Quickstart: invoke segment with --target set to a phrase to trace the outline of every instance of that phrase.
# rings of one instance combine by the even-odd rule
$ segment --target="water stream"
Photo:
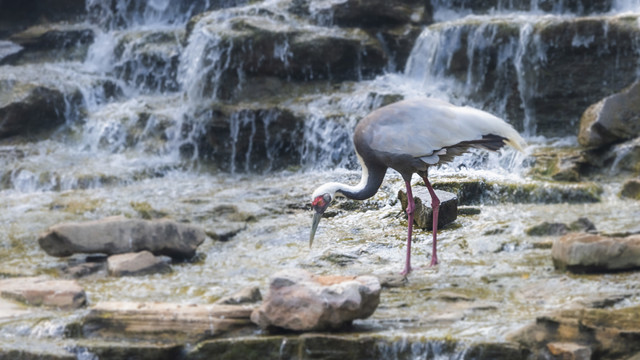
[[[513,9],[506,0],[486,15],[471,15],[471,11],[448,8],[443,1],[433,1],[437,24],[423,29],[406,64],[389,65],[386,73],[367,80],[347,82],[328,91],[308,92],[295,99],[279,99],[280,103],[305,115],[293,164],[278,167],[280,136],[273,124],[279,113],[235,112],[229,121],[229,164],[225,172],[198,154],[200,136],[206,132],[207,106],[214,102],[226,103],[217,80],[233,71],[239,89],[248,85],[245,74],[232,63],[228,48],[213,51],[237,14],[250,14],[278,29],[293,27],[336,32],[340,30],[302,22],[287,14],[281,1],[267,0],[262,2],[220,1],[182,8],[169,1],[117,1],[115,8],[105,8],[100,0],[86,2],[97,37],[84,62],[62,62],[43,65],[0,66],[0,70],[15,74],[16,78],[38,77],[36,81],[79,90],[68,102],[66,124],[47,138],[26,142],[0,141],[0,275],[5,276],[54,276],[70,260],[48,257],[39,247],[35,238],[48,227],[61,222],[97,219],[113,215],[140,217],[138,204],[145,204],[166,217],[196,224],[215,234],[241,229],[227,242],[208,240],[199,248],[197,261],[174,264],[172,273],[138,277],[90,276],[79,280],[92,304],[107,300],[209,303],[252,284],[266,291],[270,274],[287,267],[303,267],[315,273],[353,275],[370,273],[382,275],[401,271],[407,227],[396,194],[405,186],[398,175],[390,170],[380,192],[353,211],[347,200],[333,206],[336,215],[321,222],[312,250],[308,246],[310,214],[305,207],[314,188],[327,181],[357,182],[360,174],[349,138],[357,120],[382,103],[387,95],[412,96],[422,94],[485,108],[516,124],[531,144],[528,155],[508,150],[492,154],[472,153],[447,166],[429,171],[434,182],[461,178],[520,184],[532,183],[527,156],[540,149],[560,144],[576,147],[575,136],[553,138],[537,133],[536,113],[529,104],[535,94],[536,80],[523,70],[544,61],[541,42],[532,33],[532,27],[543,18],[549,20],[580,15],[580,11],[561,6],[543,11],[535,0],[528,9]],[[417,230],[413,261],[419,268],[411,275],[408,286],[384,290],[380,307],[372,317],[356,325],[396,340],[399,349],[406,339],[456,339],[464,343],[504,341],[507,335],[547,311],[575,306],[596,296],[628,295],[618,306],[640,305],[640,274],[627,273],[593,276],[574,276],[554,271],[548,245],[553,238],[526,236],[525,229],[544,221],[569,223],[580,217],[588,217],[600,231],[614,233],[637,230],[640,202],[618,198],[622,178],[602,179],[602,201],[595,203],[541,203],[495,202],[475,204],[481,213],[462,216],[439,234],[440,266],[428,269],[432,233]],[[0,346],[20,348],[26,342],[47,348],[73,348],[73,341],[63,337],[64,325],[83,315],[79,312],[62,313],[38,308],[25,317],[0,320]],[[486,99],[474,98],[489,65],[483,61],[483,49],[494,45],[506,20],[520,36],[499,44],[498,73],[518,73],[517,96],[505,79],[494,79],[495,91]],[[470,61],[461,79],[445,71],[456,61],[451,55],[464,46]],[[140,50],[156,46],[155,51],[180,65],[148,66]],[[221,9],[206,15],[220,33],[200,22],[187,34],[185,27],[192,15],[211,8]],[[639,2],[616,1],[606,14],[639,13]],[[290,45],[285,37],[272,58],[289,66],[297,60],[290,56]],[[520,112],[510,112],[506,101],[513,95],[521,100]],[[438,352],[433,343],[415,351],[417,355]],[[471,19],[484,24],[470,32],[465,25]],[[449,292],[466,297],[460,302],[446,300]],[[240,137],[250,137],[249,147],[241,147]],[[593,39],[574,38],[576,47]],[[256,160],[255,151],[265,151],[264,160]],[[238,208],[229,214],[219,210],[226,206]],[[78,358],[91,358],[79,351]]]

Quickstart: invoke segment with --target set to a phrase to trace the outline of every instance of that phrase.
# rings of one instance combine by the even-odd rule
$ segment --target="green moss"
[[[167,212],[160,211],[153,209],[151,205],[147,202],[141,201],[143,202],[137,202],[133,201],[129,203],[133,209],[139,214],[142,219],[150,220],[152,219],[161,218],[167,216]]]

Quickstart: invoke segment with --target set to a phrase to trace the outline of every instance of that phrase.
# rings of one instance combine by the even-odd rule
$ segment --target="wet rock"
[[[157,255],[164,255],[181,259],[193,257],[197,248],[204,240],[206,236],[203,230],[194,226],[175,222],[170,220],[162,220],[152,221],[129,219],[122,217],[111,217],[100,220],[75,223],[64,223],[52,226],[38,238],[38,242],[43,250],[52,256],[63,257],[78,253],[101,253],[110,255],[147,250]]]
[[[161,92],[170,91],[176,91],[179,87],[177,77],[179,58],[182,50],[181,40],[184,35],[183,30],[171,31],[148,31],[128,32],[121,37],[114,51],[116,62],[114,69],[116,76],[144,91],[157,91]]]
[[[107,260],[107,266],[109,274],[113,276],[135,276],[152,274],[157,273],[166,273],[171,271],[171,267],[165,260],[160,257],[155,256],[150,252],[145,250],[140,252],[120,254],[109,256]]]
[[[640,178],[638,179],[631,179],[624,182],[620,195],[622,197],[629,198],[637,200],[640,200]]]
[[[58,23],[56,24],[44,24],[31,27],[19,33],[11,35],[9,39],[23,48],[20,51],[1,61],[0,64],[13,64],[36,63],[69,61],[85,61],[89,46],[94,42],[94,33],[92,29],[86,25],[76,24]]]
[[[532,227],[531,227],[526,230],[526,234],[530,236],[554,236],[563,235],[569,232],[569,228],[566,224],[562,223],[554,223],[544,222],[540,224]]]
[[[66,107],[64,94],[57,89],[31,84],[18,83],[14,81],[4,81],[0,78],[0,139],[16,135],[31,135],[55,128],[65,123],[64,111]]]
[[[611,175],[623,173],[629,173],[636,174],[640,173],[640,137],[615,145],[603,152],[592,152],[589,159],[590,163],[594,168],[607,171],[607,175]]]
[[[579,143],[586,147],[600,147],[631,139],[640,136],[640,92],[640,82],[637,81],[632,85],[613,95],[607,97],[589,107],[583,114],[580,121],[580,130],[578,138]]]
[[[106,268],[104,262],[86,262],[70,266],[66,266],[61,269],[62,274],[75,278],[85,277],[89,275],[94,274]]]
[[[433,211],[431,207],[431,197],[426,187],[422,186],[415,186],[411,189],[414,196],[415,207],[414,216],[414,222],[417,227],[427,230],[432,230],[433,226]],[[440,201],[438,220],[438,227],[441,228],[455,221],[458,213],[457,210],[458,200],[456,196],[452,193],[440,190],[435,190],[436,194]],[[406,212],[408,202],[406,192],[399,190],[398,197],[400,200],[402,209]]]
[[[378,276],[379,281],[382,288],[389,288],[402,287],[408,284],[408,280],[407,277],[398,273],[392,273],[390,274],[386,274]]]
[[[11,301],[0,298],[0,321],[2,321],[16,317],[20,317],[29,313],[29,309],[24,306]]]
[[[249,320],[252,308],[236,305],[217,305],[175,304],[169,303],[101,302],[90,308],[90,312],[86,315],[81,324],[83,337],[99,337],[109,339],[152,339],[156,341],[169,340],[173,343],[214,337],[229,333],[245,328],[255,329]]]
[[[261,292],[257,286],[253,286],[251,287],[247,287],[232,295],[222,298],[215,302],[215,304],[237,305],[240,304],[248,304],[255,303],[262,300]]]
[[[70,280],[51,280],[40,277],[30,277],[26,278],[13,278],[0,280],[0,296],[10,299],[16,300],[34,306],[44,306],[65,309],[75,309],[84,306],[86,302],[86,296],[84,291],[76,281]]]
[[[372,276],[347,277],[343,276],[318,276],[301,269],[282,270],[271,277],[270,287],[262,305],[251,314],[251,320],[262,328],[276,327],[296,331],[313,331],[327,329],[338,329],[349,324],[355,319],[366,318],[372,314],[378,306],[381,288],[378,279]]]
[[[590,360],[592,355],[592,350],[587,346],[580,345],[575,343],[565,342],[553,342],[546,345],[550,354],[556,359]]]
[[[640,235],[633,235],[622,238],[607,237],[595,234],[579,233],[570,233],[556,240],[553,245],[552,250],[553,261],[556,268],[562,270],[568,270],[574,272],[599,272],[616,271],[634,269],[640,267]]]
[[[0,64],[3,64],[5,60],[4,59],[8,58],[15,54],[19,53],[23,48],[21,46],[10,41],[4,40],[0,40]]]
[[[6,34],[18,31],[37,23],[46,22],[68,21],[73,22],[83,19],[86,13],[86,0],[53,0],[44,2],[37,0],[28,0],[19,2],[7,1],[3,1],[1,5],[2,11],[0,11],[0,37],[4,37]]]
[[[544,222],[529,228],[525,231],[528,236],[556,236],[563,235],[571,231],[578,232],[595,232],[597,227],[587,218],[583,217],[569,224]]]
[[[594,13],[602,13],[610,11],[613,5],[613,0],[608,0],[595,2],[587,0],[575,0],[559,2],[550,0],[533,1],[529,0],[512,0],[505,2],[494,0],[434,0],[432,3],[435,9],[442,11],[454,11],[460,13],[489,14],[497,11],[530,11],[560,13],[570,13],[580,15],[588,15]]]
[[[228,11],[219,11],[197,16],[188,26],[188,39],[189,45],[185,51],[197,50],[202,53],[193,56],[203,60],[194,65],[197,78],[186,79],[192,97],[215,98],[227,100],[236,98],[238,90],[243,87],[247,80],[257,77],[273,77],[286,80],[303,81],[331,80],[336,81],[367,79],[382,72],[386,64],[386,56],[379,42],[361,30],[355,29],[347,31],[336,29],[293,27],[283,14],[278,14],[266,9],[258,10],[258,14],[235,9]],[[206,34],[217,34],[212,36]]]
[[[405,72],[410,76],[426,80],[431,76],[444,76],[454,79],[462,84],[474,84],[462,89],[463,95],[481,108],[498,113],[503,113],[508,119],[535,119],[535,134],[550,136],[577,135],[580,116],[587,107],[605,97],[628,86],[635,77],[636,63],[640,58],[635,41],[640,31],[636,26],[637,16],[633,16],[539,17],[534,24],[517,19],[501,19],[482,23],[471,17],[461,21],[437,23],[430,27],[433,35],[419,38]],[[629,64],[613,68],[607,65],[623,59]],[[524,129],[524,122],[513,124],[520,129]],[[610,43],[616,43],[615,49],[609,47]],[[475,41],[481,37],[485,41]]]
[[[640,352],[640,308],[636,306],[627,308],[607,310],[599,309],[584,309],[566,310],[547,315],[539,316],[534,324],[529,325],[508,336],[508,340],[516,342],[531,350],[537,358],[549,358],[549,353],[552,349],[561,353],[571,352],[576,355],[587,353],[590,349],[593,358],[604,359],[620,359],[627,358]],[[577,344],[578,346],[568,345],[567,343]]]
[[[221,170],[235,172],[257,172],[280,169],[300,161],[300,154],[297,150],[302,143],[304,118],[288,109],[279,106],[273,107],[255,108],[251,106],[233,107],[216,106],[203,111],[198,117],[203,120],[205,130],[197,140],[199,156],[204,160],[212,160]]]
[[[552,183],[541,181],[533,181],[525,183],[512,183],[488,181],[477,179],[440,179],[432,184],[434,188],[456,194],[460,205],[491,204],[507,202],[520,203],[585,203],[599,202],[603,190],[601,186],[595,183],[584,183],[568,184]]]
[[[318,1],[312,2],[308,0],[294,0],[288,10],[301,15],[309,15],[318,22],[324,25],[333,25],[353,27],[374,27],[379,28],[410,23],[417,24],[424,24],[430,22],[432,18],[431,7],[420,0],[394,0],[390,1],[380,0],[367,1],[357,0],[335,1]]]

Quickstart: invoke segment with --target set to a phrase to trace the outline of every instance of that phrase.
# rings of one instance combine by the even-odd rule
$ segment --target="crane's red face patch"
[[[319,196],[314,199],[311,205],[314,210],[318,213],[323,213],[329,205],[331,201],[331,197],[328,193],[323,195]]]

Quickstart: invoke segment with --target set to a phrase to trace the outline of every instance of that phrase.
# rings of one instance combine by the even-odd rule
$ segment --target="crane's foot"
[[[431,260],[430,267],[435,267],[433,266],[438,265],[439,262],[437,256],[438,255],[434,255]]]
[[[405,269],[399,274],[406,277],[412,270],[411,266],[405,266]]]

